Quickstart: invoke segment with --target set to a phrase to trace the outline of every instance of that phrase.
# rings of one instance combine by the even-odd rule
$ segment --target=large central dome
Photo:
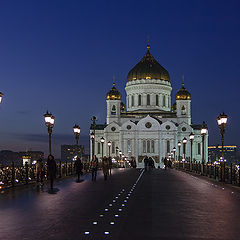
[[[147,48],[147,52],[146,53],[139,63],[133,68],[132,68],[128,74],[127,79],[128,83],[130,81],[145,79],[157,79],[166,81],[170,81],[170,77],[168,71],[159,64],[152,55],[149,50],[150,46],[148,44]]]

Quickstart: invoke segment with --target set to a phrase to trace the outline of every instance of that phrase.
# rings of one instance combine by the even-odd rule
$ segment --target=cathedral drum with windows
[[[106,124],[101,124],[91,125],[90,133],[95,129],[95,147],[94,152],[101,161],[102,155],[102,150],[105,157],[109,155],[119,160],[121,152],[128,159],[135,160],[138,168],[144,167],[144,157],[147,156],[153,159],[156,168],[163,167],[163,159],[170,156],[173,150],[176,149],[175,156],[175,160],[184,160],[189,161],[191,156],[191,145],[189,135],[193,132],[194,138],[192,145],[192,158],[193,162],[201,162],[203,158],[207,160],[207,151],[202,151],[201,125],[191,123],[191,96],[185,87],[183,78],[182,86],[176,95],[175,102],[171,106],[171,94],[172,88],[168,71],[157,62],[150,52],[150,47],[148,44],[147,51],[142,59],[130,71],[127,76],[126,91],[126,110],[120,93],[113,82],[113,86],[107,94],[106,98],[107,106],[107,113]],[[208,134],[206,134],[204,144],[204,149],[207,149],[208,143]],[[185,146],[185,155],[182,141],[184,137],[188,140]],[[106,140],[102,146],[101,140],[102,137]],[[109,140],[112,143],[110,147],[110,153],[108,144]],[[181,142],[180,153],[179,151],[178,142]],[[92,153],[92,145],[90,141],[90,147]]]

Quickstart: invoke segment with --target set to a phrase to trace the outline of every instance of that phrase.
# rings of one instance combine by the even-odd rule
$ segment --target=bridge
[[[139,169],[115,169],[108,180],[104,181],[102,173],[98,173],[97,182],[92,182],[89,174],[84,175],[84,181],[77,183],[73,177],[57,180],[54,194],[49,194],[47,185],[40,189],[36,184],[15,188],[2,190],[0,197],[0,227],[1,239],[7,240],[18,239],[28,240],[33,239],[56,239],[60,240],[81,239],[92,239],[96,240],[107,239],[136,239],[140,240],[157,239],[171,240],[202,239],[219,239],[224,240],[239,239],[240,203],[240,192],[238,187],[220,183],[206,177],[172,169],[165,170],[161,169],[155,169],[146,172]]]

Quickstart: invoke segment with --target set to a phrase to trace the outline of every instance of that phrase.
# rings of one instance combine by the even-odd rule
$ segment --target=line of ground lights
[[[131,196],[131,195],[135,189],[135,188],[142,176],[144,172],[144,169],[142,169],[140,174],[136,181],[133,185],[128,193],[123,189],[113,198],[112,202],[108,204],[108,205],[104,210],[105,213],[99,215],[99,218],[104,218],[104,216],[108,216],[108,214],[110,214],[112,207],[117,204],[120,199],[120,197],[126,194],[125,198],[124,198],[123,202],[120,203],[120,206],[117,211],[114,215],[114,219],[108,223],[111,225],[111,226],[116,224],[117,219],[119,219],[121,215],[120,215],[126,206]],[[103,232],[104,235],[110,235],[110,232],[107,228],[106,231]],[[98,225],[99,227],[99,222],[97,221],[93,221],[92,224],[96,226]],[[84,235],[91,235],[91,233],[90,231],[86,231],[85,230]]]

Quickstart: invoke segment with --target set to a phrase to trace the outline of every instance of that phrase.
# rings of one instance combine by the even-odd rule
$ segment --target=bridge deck
[[[239,239],[240,203],[240,195],[238,191],[234,191],[230,188],[223,188],[203,179],[173,170],[154,170],[150,172],[146,172],[139,178],[141,171],[134,169],[114,170],[112,176],[108,181],[104,181],[101,174],[96,182],[90,181],[90,176],[85,176],[85,181],[77,184],[72,178],[57,182],[55,187],[60,190],[54,194],[49,194],[45,187],[42,192],[34,186],[9,191],[0,195],[0,227],[1,239],[45,239],[61,239],[65,240],[76,239],[92,239],[96,240],[107,239],[121,240],[132,239],[172,239],[215,239]]]

